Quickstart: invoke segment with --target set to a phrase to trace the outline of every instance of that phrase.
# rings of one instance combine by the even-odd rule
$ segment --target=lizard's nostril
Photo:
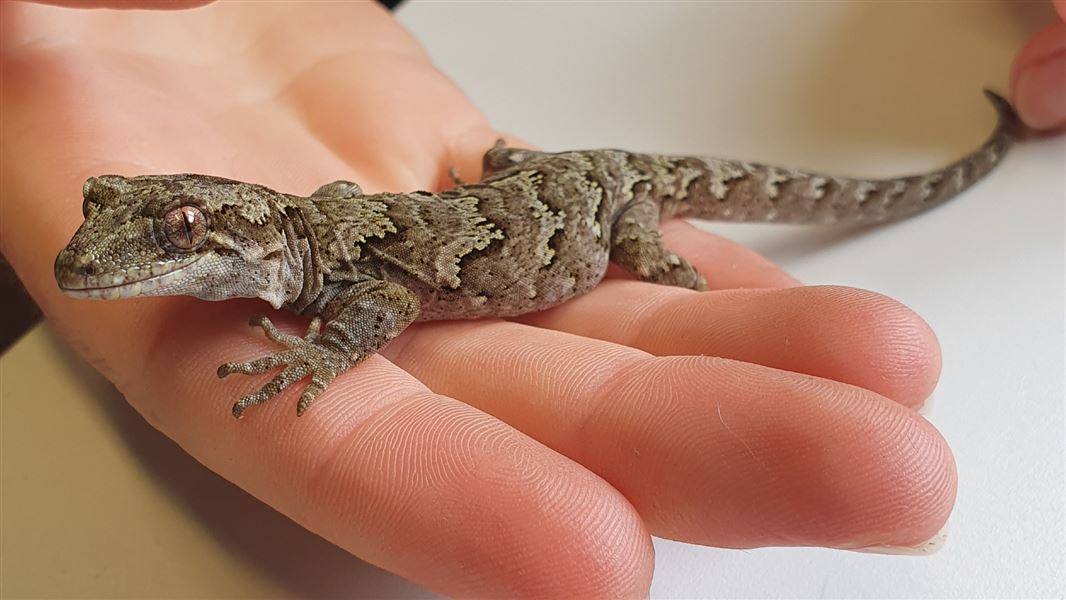
[[[96,261],[89,261],[82,263],[78,264],[75,269],[79,275],[91,276],[97,274],[98,268]]]

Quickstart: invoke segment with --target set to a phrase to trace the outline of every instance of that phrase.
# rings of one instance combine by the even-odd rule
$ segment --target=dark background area
[[[0,354],[4,351],[42,318],[40,310],[26,292],[12,269],[6,260],[0,255],[0,309],[4,317],[0,320]]]

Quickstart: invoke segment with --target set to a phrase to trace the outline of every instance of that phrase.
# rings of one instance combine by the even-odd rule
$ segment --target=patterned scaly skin
[[[355,183],[339,181],[321,187],[309,197],[289,195],[256,185],[203,175],[100,176],[87,181],[83,191],[85,221],[55,262],[56,279],[64,292],[74,297],[115,298],[150,295],[189,295],[208,300],[253,296],[313,318],[305,338],[282,334],[264,316],[251,319],[284,351],[255,361],[221,365],[219,374],[256,374],[284,367],[271,382],[235,403],[232,413],[239,418],[249,406],[266,401],[299,379],[311,377],[296,407],[301,415],[336,376],[372,355],[416,320],[455,319],[518,315],[555,306],[596,286],[612,261],[645,281],[702,290],[707,283],[689,262],[663,248],[659,220],[674,216],[733,221],[845,224],[870,224],[902,219],[947,201],[988,173],[1004,155],[1020,125],[1006,100],[988,92],[1000,121],[989,140],[973,153],[948,167],[922,175],[881,180],[840,178],[736,161],[640,154],[611,150],[546,153],[497,145],[485,154],[483,180],[441,192],[363,194]]]

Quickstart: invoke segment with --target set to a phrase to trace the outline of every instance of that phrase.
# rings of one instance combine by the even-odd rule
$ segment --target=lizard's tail
[[[654,191],[662,203],[663,215],[713,220],[800,223],[871,224],[899,220],[944,203],[972,185],[992,170],[1024,129],[1009,102],[990,90],[984,92],[998,113],[998,124],[988,140],[978,149],[955,163],[929,173],[895,178],[871,180],[830,176],[743,162],[713,159],[656,157],[657,168],[674,171],[673,186]]]

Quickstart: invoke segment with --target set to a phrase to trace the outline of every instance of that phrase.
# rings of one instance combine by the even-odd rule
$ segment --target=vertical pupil
[[[205,216],[194,206],[180,206],[172,209],[166,213],[165,220],[166,236],[176,247],[187,250],[191,249],[195,246],[204,241],[205,233]]]
[[[187,208],[182,208],[184,231],[187,239],[191,244],[193,237],[193,225],[195,221],[195,216],[192,210]]]

